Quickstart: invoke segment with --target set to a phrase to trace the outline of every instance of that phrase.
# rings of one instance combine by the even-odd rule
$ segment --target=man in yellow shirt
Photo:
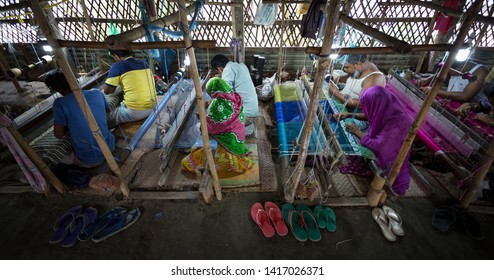
[[[103,90],[107,94],[113,93],[119,85],[123,92],[123,100],[119,106],[110,112],[108,120],[108,127],[112,128],[122,123],[137,121],[147,118],[151,113],[156,104],[156,90],[153,75],[148,63],[142,60],[136,59],[131,56],[131,52],[127,50],[110,50],[110,53],[116,61],[110,68]]]

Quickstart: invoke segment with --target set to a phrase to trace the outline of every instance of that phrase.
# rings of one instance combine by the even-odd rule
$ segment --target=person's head
[[[211,61],[211,65],[212,69],[216,70],[217,72],[221,74],[224,68],[230,61],[225,55],[219,54],[213,57]]]
[[[488,99],[489,104],[492,106],[494,106],[494,80],[490,82],[485,84],[483,88],[484,93],[485,95]]]
[[[210,95],[215,92],[223,92],[228,93],[232,91],[232,90],[229,84],[224,80],[218,77],[214,77],[209,80],[206,85],[206,89],[207,91]]]
[[[132,52],[129,50],[119,50],[109,49],[109,53],[113,56],[116,61],[118,61],[126,58],[132,55]]]
[[[343,63],[343,71],[350,75],[354,78],[358,78],[360,75],[364,70],[364,65],[367,61],[367,55],[362,55],[364,54],[356,55],[352,54],[350,55],[346,55],[345,59]]]
[[[71,90],[70,86],[63,73],[60,69],[57,69],[47,74],[45,79],[45,83],[47,87],[56,91],[63,95],[65,95],[70,92],[71,92]]]

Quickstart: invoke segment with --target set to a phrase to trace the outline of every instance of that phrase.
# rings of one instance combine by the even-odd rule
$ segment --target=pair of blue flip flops
[[[61,246],[65,248],[72,247],[78,240],[78,236],[83,230],[94,222],[97,216],[97,211],[94,207],[89,207],[83,212],[83,205],[78,205],[71,208],[64,213],[56,222],[54,226],[54,230],[49,240],[49,244],[55,244],[61,242]]]
[[[99,242],[104,240],[120,232],[129,227],[137,221],[141,214],[140,208],[136,208],[129,211],[127,208],[117,207],[110,210],[96,219],[91,225],[86,228],[80,233],[78,237],[79,241],[86,241],[91,239],[95,242]]]

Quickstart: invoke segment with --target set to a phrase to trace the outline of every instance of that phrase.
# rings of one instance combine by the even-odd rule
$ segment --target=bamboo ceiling
[[[57,0],[55,1],[46,1],[46,10],[52,13],[64,40],[91,41],[88,29],[86,25],[82,7],[80,2],[83,1],[88,11],[97,41],[103,41],[110,32],[110,26],[115,26],[120,33],[141,25],[141,12],[139,0],[118,1],[114,0]],[[401,2],[396,0],[389,1],[363,0],[355,0],[351,6],[346,11],[350,17],[361,21],[389,35],[413,45],[424,44],[429,24],[436,11],[415,5],[385,5],[384,2]],[[277,21],[272,27],[259,26],[253,24],[255,12],[261,0],[244,0],[244,31],[245,47],[279,47],[282,17],[287,21],[284,37],[284,46],[291,47],[320,46],[320,40],[300,38],[300,22],[303,16],[295,14],[297,3],[286,4],[286,11],[284,16],[278,8]],[[192,32],[192,38],[198,40],[216,40],[218,47],[228,47],[232,37],[232,21],[231,8],[228,4],[232,0],[212,0],[205,6],[198,19],[198,27]],[[40,33],[37,28],[29,7],[15,10],[0,10],[0,42],[5,43],[35,43],[40,41]],[[355,29],[345,25],[336,36],[341,40],[341,46],[378,47],[381,43]],[[167,0],[155,0],[157,16],[162,17],[177,11],[177,3]],[[494,25],[488,25],[482,38],[475,38],[474,43],[480,47],[494,47]],[[487,17],[494,4],[493,0],[485,0],[481,14]],[[485,23],[477,21],[473,24],[472,31],[478,36]],[[18,0],[0,0],[0,8],[23,2]],[[449,40],[450,44],[455,40],[456,26],[452,26],[452,35]],[[463,12],[472,4],[473,0],[467,0]],[[444,1],[432,1],[437,4]],[[228,5],[217,5],[222,2]],[[163,40],[173,40],[168,37]],[[176,29],[173,25],[170,29]]]

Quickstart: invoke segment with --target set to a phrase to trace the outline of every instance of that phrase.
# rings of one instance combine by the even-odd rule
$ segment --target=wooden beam
[[[98,125],[95,120],[91,110],[81,90],[78,82],[68,62],[64,57],[64,52],[58,43],[57,36],[45,15],[42,7],[38,0],[33,0],[31,3],[31,8],[38,24],[43,33],[54,50],[55,55],[61,67],[82,112],[86,112],[85,117],[94,136],[109,166],[115,175],[121,180],[120,189],[125,196],[129,197],[129,190],[117,164],[106,142],[103,138]]]
[[[358,48],[343,48],[333,49],[331,53],[346,54],[392,54],[397,53],[395,49],[391,47],[360,47]],[[411,51],[413,53],[431,51],[450,51],[454,45],[448,44],[425,44],[423,45],[410,45]],[[305,53],[310,54],[314,54],[319,55],[321,48],[319,47],[306,47]],[[490,51],[494,49],[494,48],[482,48],[482,50]]]
[[[391,47],[398,53],[403,54],[411,52],[411,46],[407,42],[397,39],[382,32],[359,21],[352,18],[345,14],[341,13],[339,19],[348,25],[381,42],[387,46]]]
[[[87,8],[84,0],[79,0],[79,4],[81,5],[83,12],[83,13],[87,27],[91,40],[96,41],[96,37],[93,31],[91,19],[87,10]],[[104,71],[104,69],[100,54],[98,51],[96,54],[96,58],[98,66],[100,70],[100,71]]]
[[[437,18],[438,14],[437,10],[434,14],[434,15],[429,24],[428,31],[427,36],[426,34],[425,42],[423,42],[427,45],[430,42],[434,28],[434,24]],[[421,54],[417,64],[415,73],[420,73],[424,61],[427,54],[426,52],[421,53]],[[413,50],[413,45],[412,48]]]
[[[171,192],[160,191],[133,191],[128,198],[138,200],[194,200],[201,199],[201,193],[198,191]]]
[[[179,0],[179,14],[183,29],[183,35],[186,46],[187,52],[191,62],[189,70],[189,73],[193,80],[196,93],[196,98],[198,106],[199,118],[200,118],[202,139],[204,144],[204,149],[213,181],[213,184],[217,200],[222,200],[221,188],[215,166],[214,157],[213,159],[212,150],[209,141],[206,119],[205,105],[204,98],[199,76],[195,54],[190,37],[190,33],[187,16],[188,12],[185,6],[185,0]]]
[[[148,49],[155,49],[170,48],[174,49],[185,48],[185,41],[162,41],[160,42],[136,42],[121,44],[119,45],[119,49],[135,50]],[[59,45],[62,47],[87,48],[102,49],[107,49],[112,48],[106,42],[90,41],[76,41],[58,40]],[[216,40],[201,40],[199,41],[194,41],[192,46],[199,48],[216,48]]]
[[[108,46],[113,47],[116,49],[120,48],[121,44],[128,43],[140,39],[146,35],[146,29],[144,25],[138,27],[121,33],[117,35],[108,36],[106,40],[108,44]],[[179,14],[180,13],[176,12],[169,15],[151,22],[150,24],[159,27],[163,27],[168,26],[178,21],[179,21]],[[190,5],[185,8],[187,14],[193,13],[195,11],[196,3]]]
[[[278,56],[277,75],[277,80],[279,84],[281,84],[282,74],[283,53],[284,39],[285,19],[284,21],[285,13],[285,4],[284,1],[281,5],[281,11],[282,19],[280,31],[280,39]]]
[[[4,56],[3,51],[0,51],[0,67],[6,79],[8,80],[10,79],[14,85],[18,93],[22,93],[23,91],[23,90],[18,81],[15,77],[11,78],[8,74],[7,72],[10,68],[10,67],[5,57]],[[3,46],[1,49],[3,50]]]
[[[406,6],[413,5],[420,6],[439,11],[450,16],[457,17],[461,17],[465,14],[461,11],[449,8],[430,2],[415,0],[404,0],[404,2],[379,2],[378,5],[387,6],[403,6],[408,5]],[[486,17],[478,14],[474,16],[474,21],[486,23],[494,26],[494,18],[490,17]]]
[[[0,12],[6,12],[18,10],[28,8],[29,6],[29,5],[28,1],[23,1],[21,2],[4,6],[0,7]],[[18,19],[17,22],[19,22]]]
[[[310,100],[306,119],[304,123],[304,132],[302,136],[299,154],[295,168],[292,181],[288,188],[284,190],[286,202],[293,202],[296,190],[299,184],[301,175],[304,169],[309,142],[316,113],[321,89],[325,73],[330,63],[329,56],[331,52],[331,47],[334,37],[335,29],[338,23],[338,17],[331,17],[331,20],[327,20],[324,31],[324,35],[323,44],[321,50],[321,55],[318,61],[317,71],[315,77],[313,90],[310,95]],[[331,15],[337,14],[340,9],[341,0],[332,0],[326,7],[326,14]]]
[[[444,65],[441,69],[436,80],[433,85],[431,90],[425,99],[416,117],[409,130],[406,138],[399,152],[388,177],[389,185],[392,186],[396,178],[399,173],[412,144],[419,129],[438,93],[447,76],[449,70],[458,51],[463,45],[464,40],[467,36],[476,14],[481,10],[483,0],[476,0],[472,6],[467,10],[465,18],[459,31],[456,39],[451,50],[451,55],[449,55]],[[386,195],[385,192],[381,198],[381,202],[384,202]]]
[[[245,50],[244,27],[244,19],[243,4],[243,0],[232,0],[232,3],[238,4],[232,8],[232,20],[231,24],[233,25],[233,37],[237,39],[240,49],[240,57],[238,58],[238,62],[243,63],[245,62]]]

